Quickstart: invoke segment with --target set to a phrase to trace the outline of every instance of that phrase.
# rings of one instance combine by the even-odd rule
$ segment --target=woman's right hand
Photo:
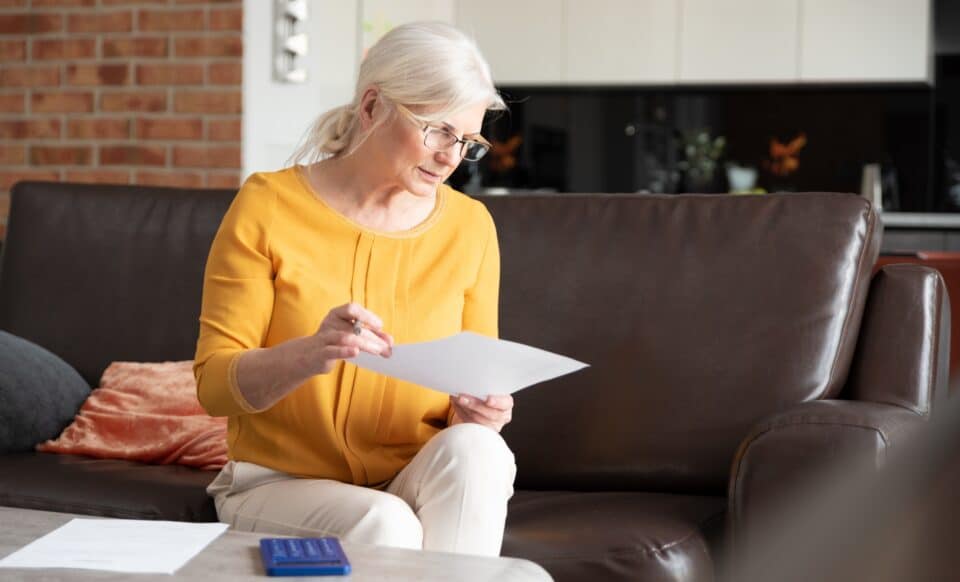
[[[349,303],[332,309],[326,316],[314,336],[320,343],[319,350],[322,374],[329,373],[334,367],[338,360],[356,357],[362,351],[385,357],[392,355],[393,340],[391,336],[382,330],[382,321],[375,314],[355,303]]]

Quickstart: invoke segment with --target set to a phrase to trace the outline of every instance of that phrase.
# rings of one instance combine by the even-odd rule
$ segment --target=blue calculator
[[[350,573],[351,567],[337,538],[331,537],[322,538],[264,538],[260,540],[261,557],[267,574],[271,576],[345,575]]]

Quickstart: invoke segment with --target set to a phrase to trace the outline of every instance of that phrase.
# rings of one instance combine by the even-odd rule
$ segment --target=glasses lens
[[[425,138],[424,142],[427,147],[436,151],[443,151],[449,148],[458,141],[457,137],[442,129],[436,128],[428,128],[425,133]]]
[[[479,161],[489,150],[488,146],[479,142],[471,141],[466,141],[463,156],[465,160],[472,161]]]

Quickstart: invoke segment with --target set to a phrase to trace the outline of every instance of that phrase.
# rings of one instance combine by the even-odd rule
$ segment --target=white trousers
[[[418,549],[495,556],[500,554],[508,500],[512,495],[516,468],[513,454],[498,433],[484,426],[466,423],[444,429],[432,438],[390,483],[385,491],[335,481],[299,478],[251,463],[230,461],[206,490],[214,499],[219,519],[240,531],[306,536],[335,536],[350,542]]]

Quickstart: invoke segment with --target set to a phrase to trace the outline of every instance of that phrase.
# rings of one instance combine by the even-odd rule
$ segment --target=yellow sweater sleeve
[[[466,290],[464,301],[462,329],[493,337],[498,337],[498,310],[500,275],[500,256],[495,225],[492,218],[486,208],[482,207],[487,226],[483,254],[475,283]]]
[[[211,416],[231,416],[258,411],[239,393],[236,380],[236,362],[244,351],[263,346],[270,321],[274,300],[274,269],[270,253],[270,228],[276,205],[276,194],[258,173],[245,182],[229,208],[213,241],[205,269],[200,321],[200,329],[194,366],[199,402]]]

